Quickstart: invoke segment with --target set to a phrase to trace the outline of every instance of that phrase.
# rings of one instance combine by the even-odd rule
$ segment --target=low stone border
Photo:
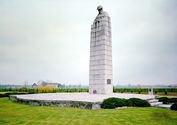
[[[101,108],[100,105],[103,100],[112,97],[129,99],[130,98],[138,98],[150,101],[150,100],[154,99],[154,96],[152,95],[131,94],[114,93],[110,94],[98,94],[80,93],[41,93],[39,94],[34,94],[16,95],[10,95],[10,100],[12,100],[18,103],[31,105],[46,106],[65,107],[73,107],[87,109],[99,109]]]
[[[42,106],[46,106],[61,107],[73,107],[85,109],[98,109],[102,108],[100,106],[100,102],[90,102],[78,101],[60,100],[35,100],[29,99],[17,98],[17,96],[15,95],[10,95],[9,98],[11,100],[21,104],[33,105]]]

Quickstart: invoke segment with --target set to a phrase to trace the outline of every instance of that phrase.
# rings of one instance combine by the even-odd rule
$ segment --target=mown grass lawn
[[[177,125],[177,112],[167,109],[150,107],[148,108],[135,108],[113,109],[107,109],[91,110],[74,108],[60,107],[54,107],[38,106],[24,105],[15,103],[11,101],[7,98],[0,98],[0,124],[17,125],[21,124],[24,125],[60,125],[64,124],[71,125],[105,125],[155,125]]]
[[[6,91],[8,92],[0,92],[0,94],[11,93],[11,91]]]
[[[18,92],[11,91],[8,91],[4,92],[0,92],[0,94],[13,93],[28,93],[26,92],[20,92],[16,91]]]

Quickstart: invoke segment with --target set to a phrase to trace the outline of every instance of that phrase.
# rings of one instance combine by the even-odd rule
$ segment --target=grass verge
[[[6,124],[10,125],[15,124],[21,125],[19,124],[26,125],[59,125],[57,124],[63,125],[67,124],[72,125],[113,125],[143,125],[167,125],[165,124],[172,125],[176,125],[177,121],[177,112],[168,109],[151,107],[140,108],[140,107],[135,108],[113,109],[107,109],[91,110],[74,108],[62,107],[56,107],[38,106],[24,105],[15,103],[11,101],[7,98],[0,98],[0,124]]]

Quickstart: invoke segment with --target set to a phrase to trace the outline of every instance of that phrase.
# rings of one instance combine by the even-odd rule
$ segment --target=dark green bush
[[[172,103],[177,103],[177,98],[169,98],[169,102]]]
[[[125,102],[125,106],[133,106],[133,104],[131,100],[130,99],[126,99]]]
[[[117,98],[117,102],[115,106],[118,107],[127,106],[126,99],[123,99]]]
[[[169,102],[169,98],[165,97],[160,97],[159,100],[159,102],[163,102],[163,104],[168,104]]]
[[[101,108],[108,109],[112,109],[118,107],[127,106],[128,103],[126,99],[122,99],[113,97],[106,99],[101,103]]]
[[[128,100],[132,102],[132,106],[139,107],[149,107],[150,105],[150,104],[147,100],[143,100],[138,98],[131,98]]]
[[[117,107],[128,106],[142,107],[146,107],[150,106],[149,102],[148,101],[137,98],[123,99],[113,97],[111,98],[105,99],[101,104],[101,108],[108,109],[113,109]]]
[[[160,97],[159,100],[161,102],[163,102],[163,104],[176,103],[177,103],[177,98],[172,98],[164,97]]]
[[[14,92],[10,93],[0,94],[0,97],[9,97],[10,95],[14,95],[27,94],[27,93],[22,92],[18,93],[20,92],[16,93],[18,92]]]
[[[177,103],[175,103],[169,108],[172,110],[173,110],[177,111]]]
[[[116,108],[117,104],[118,102],[119,104],[119,102],[117,98],[111,97],[113,98],[104,99],[104,100],[101,104],[101,108],[108,109],[112,109]]]

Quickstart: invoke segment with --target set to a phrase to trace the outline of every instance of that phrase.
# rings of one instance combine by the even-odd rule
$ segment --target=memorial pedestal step
[[[171,106],[171,104],[164,104],[161,102],[160,102],[156,99],[152,99],[148,100],[148,101],[152,107],[157,107],[170,108]]]

